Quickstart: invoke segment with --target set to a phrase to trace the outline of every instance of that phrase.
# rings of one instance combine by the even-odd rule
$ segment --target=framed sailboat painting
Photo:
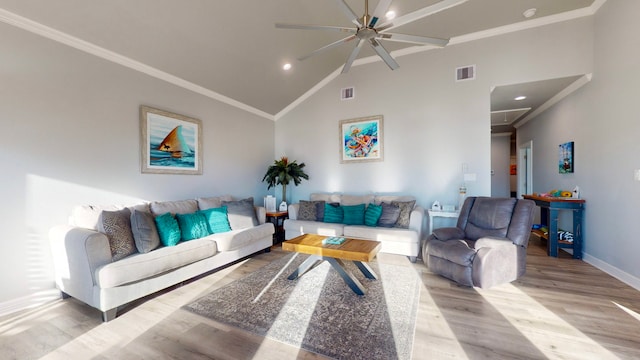
[[[202,124],[200,120],[145,106],[140,106],[141,128],[141,173],[186,174],[202,175],[202,149],[201,132]]]

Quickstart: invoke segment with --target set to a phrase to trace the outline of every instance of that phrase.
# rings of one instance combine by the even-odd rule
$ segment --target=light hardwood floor
[[[417,317],[413,351],[413,359],[640,359],[640,292],[595,268],[564,253],[558,258],[548,258],[538,240],[533,237],[528,252],[527,274],[518,281],[486,290],[462,287],[432,273],[420,262],[413,264],[403,257],[380,253],[377,261],[412,266],[421,277],[423,285]],[[108,323],[101,323],[99,312],[73,299],[60,300],[41,307],[0,318],[0,359],[317,359],[321,356],[214,322],[180,309],[184,305],[285,255],[277,246],[271,253],[260,254],[217,272],[138,301],[122,310],[116,319]]]

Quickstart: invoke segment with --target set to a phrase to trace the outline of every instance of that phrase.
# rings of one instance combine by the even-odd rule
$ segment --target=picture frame
[[[559,145],[559,158],[558,165],[559,173],[561,174],[574,173],[574,142],[568,142]]]
[[[146,106],[140,106],[141,145],[141,173],[202,175],[202,122],[198,119],[193,118]]]
[[[383,115],[372,116],[343,120],[339,122],[340,163],[353,163],[366,162],[383,161],[383,137],[384,133],[383,124]]]

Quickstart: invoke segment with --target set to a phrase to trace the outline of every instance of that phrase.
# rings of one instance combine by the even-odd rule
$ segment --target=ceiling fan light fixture
[[[387,20],[395,19],[396,15],[395,11],[391,10],[390,10],[386,12],[385,16]]]
[[[537,9],[535,8],[532,8],[528,9],[523,12],[523,16],[526,18],[530,18],[536,15],[537,11]]]
[[[514,100],[519,101],[526,99],[526,96],[520,95],[522,96],[518,96],[514,98]]]
[[[291,69],[292,67],[293,66],[289,63],[286,63],[282,66],[283,70],[287,71]]]

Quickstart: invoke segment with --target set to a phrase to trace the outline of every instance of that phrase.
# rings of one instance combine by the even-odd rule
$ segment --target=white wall
[[[477,182],[467,183],[469,195],[490,195],[491,179],[490,90],[492,86],[526,82],[592,72],[593,18],[583,19],[510,34],[422,53],[398,57],[399,69],[391,72],[382,62],[353,67],[348,74],[339,76],[296,108],[276,122],[276,154],[285,154],[308,165],[310,180],[295,188],[292,200],[307,199],[310,192],[387,193],[413,194],[421,205],[427,207],[435,200],[452,204],[457,204],[458,187],[462,181],[462,164],[466,162],[469,172],[477,174]],[[342,165],[339,161],[339,142],[338,125],[340,120],[380,114],[384,115],[384,162]],[[454,83],[454,69],[458,66],[477,64],[477,80]],[[355,86],[355,100],[340,101],[340,88]]]
[[[633,181],[633,171],[640,168],[640,140],[640,122],[636,107],[640,84],[640,73],[636,70],[640,60],[640,39],[637,35],[640,29],[636,16],[640,11],[640,1],[607,1],[595,16],[595,67],[592,81],[568,98],[518,130],[518,144],[533,139],[534,192],[545,192],[558,187],[571,189],[576,185],[580,186],[582,196],[586,201],[584,236],[584,259],[640,289],[640,266],[638,260],[640,245],[635,225],[639,217],[640,182]],[[568,141],[575,141],[575,173],[562,175],[557,173],[558,145]]]
[[[90,203],[129,203],[141,200],[168,200],[228,194],[240,197],[253,196],[261,199],[266,193],[266,186],[260,182],[267,167],[273,161],[275,123],[128,69],[4,24],[0,24],[0,128],[2,132],[0,147],[1,180],[0,197],[3,202],[0,211],[0,313],[41,300],[52,293],[53,281],[47,234],[52,225],[66,222],[73,205]],[[146,105],[200,119],[203,123],[203,175],[170,175],[140,174],[139,105]]]
[[[511,158],[510,154],[511,144],[511,139],[510,135],[492,135],[491,140],[491,171],[493,171],[493,175],[491,177],[491,196],[496,197],[510,197],[511,186],[510,179],[510,166]]]

